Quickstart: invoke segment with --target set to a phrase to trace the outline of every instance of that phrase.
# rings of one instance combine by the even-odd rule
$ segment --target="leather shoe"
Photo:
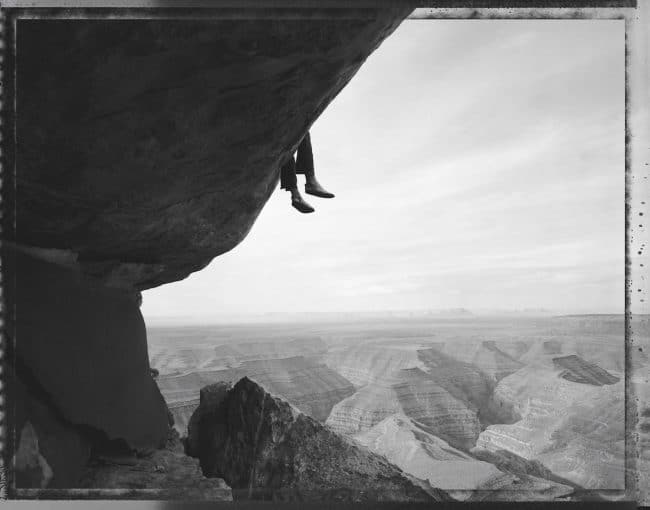
[[[327,191],[319,185],[311,185],[305,184],[305,192],[308,194],[323,198],[334,198],[335,195]]]
[[[311,213],[315,211],[315,209],[309,204],[300,197],[300,198],[296,199],[292,199],[292,206],[299,211],[303,213]]]

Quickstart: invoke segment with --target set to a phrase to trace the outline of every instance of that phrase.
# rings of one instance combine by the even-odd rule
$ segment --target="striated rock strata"
[[[553,362],[556,367],[562,370],[560,376],[570,381],[585,384],[590,384],[596,386],[614,384],[621,379],[611,374],[597,365],[590,363],[576,355],[570,355],[563,357],[553,358]]]
[[[371,345],[359,345],[340,351],[327,358],[327,363],[353,382],[364,385],[353,395],[335,405],[326,423],[340,433],[355,434],[369,429],[394,413],[401,413],[429,427],[433,433],[455,447],[467,450],[473,446],[483,427],[491,423],[512,423],[519,415],[513,415],[510,405],[490,406],[490,396],[496,380],[472,364],[455,358],[434,347],[402,347],[392,346],[386,350],[382,343]]]
[[[622,489],[624,481],[624,446],[625,442],[623,382],[600,386],[573,382],[559,376],[559,372],[551,363],[536,367],[529,367],[501,380],[492,397],[494,406],[502,402],[515,408],[522,418],[513,424],[491,425],[479,435],[475,448],[495,453],[504,450],[525,459],[536,461],[557,476],[587,489]]]
[[[447,342],[440,350],[456,359],[473,364],[487,374],[492,377],[497,381],[513,373],[525,365],[503,350],[502,344],[495,341],[484,341],[470,343]],[[504,347],[516,355],[520,352],[524,352],[525,346],[520,342],[510,346]]]
[[[396,414],[387,418],[368,431],[355,436],[356,440],[371,450],[384,456],[406,472],[448,491],[455,497],[462,500],[482,500],[519,501],[531,499],[547,500],[567,496],[573,492],[572,487],[523,472],[499,468],[489,461],[480,460],[466,453],[459,451],[431,433],[427,427],[403,415]]]
[[[309,338],[280,341],[236,342],[229,344],[216,344],[209,335],[198,339],[191,337],[192,330],[187,328],[177,333],[171,328],[171,333],[167,333],[176,341],[170,345],[166,343],[160,329],[152,329],[149,336],[149,351],[152,366],[159,370],[160,375],[179,375],[193,371],[223,370],[242,366],[245,362],[288,358],[303,356],[310,358],[323,355],[327,350],[327,345],[322,340],[315,338]],[[224,341],[219,336],[219,341]],[[176,335],[182,335],[179,339]]]
[[[183,375],[162,377],[158,379],[159,386],[170,407],[175,408],[178,401],[187,402],[197,398],[199,391],[203,386],[217,382],[235,382],[244,377],[248,377],[261,385],[272,394],[281,396],[301,411],[323,422],[330,413],[333,405],[354,393],[354,387],[344,378],[324,365],[308,358],[300,356],[286,359],[268,359],[244,362],[239,367],[225,370],[211,371],[198,371]]]
[[[315,420],[299,412],[288,403],[271,395],[251,380],[244,378],[232,387],[224,383],[206,387],[201,392],[201,404],[191,420],[187,445],[189,453],[199,457],[204,474],[223,477],[233,489],[234,498],[282,498],[284,494],[298,494],[298,498],[307,499],[329,498],[356,501],[377,500],[426,501],[450,499],[446,493],[408,475],[382,457],[363,448],[353,441],[335,433]]]
[[[406,472],[428,481],[434,486],[447,490],[472,490],[486,484],[496,485],[496,479],[507,478],[496,467],[486,462],[477,461],[469,455],[454,448],[431,432],[426,426],[402,414],[394,414],[383,420],[370,429],[354,436],[354,439],[372,451],[383,456]]]

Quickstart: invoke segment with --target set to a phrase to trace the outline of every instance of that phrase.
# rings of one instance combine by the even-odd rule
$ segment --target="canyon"
[[[288,497],[300,499],[360,502],[369,501],[443,501],[452,499],[445,493],[401,471],[381,456],[360,447],[344,436],[335,433],[312,418],[305,415],[280,398],[274,397],[248,378],[243,378],[233,386],[223,382],[201,389],[200,404],[189,425],[188,453],[199,458],[204,473],[209,476],[223,477],[233,489],[233,496],[237,499],[241,495],[249,499],[284,499]]]
[[[572,499],[575,490],[621,490],[624,485],[624,322],[622,316],[524,317],[475,317],[466,312],[410,318],[396,316],[303,325],[220,325],[150,329],[140,311],[143,291],[186,278],[239,244],[248,234],[278,182],[280,165],[294,152],[302,137],[378,46],[410,12],[410,7],[333,9],[252,9],[240,19],[229,9],[211,11],[207,19],[74,20],[22,19],[15,35],[19,51],[5,85],[20,89],[7,139],[15,139],[16,172],[3,175],[4,201],[1,248],[7,315],[8,390],[12,401],[7,417],[16,429],[8,437],[16,469],[8,483],[15,497],[46,498],[74,489],[79,497],[145,499],[309,499],[406,501]],[[636,357],[641,367],[647,367],[647,358]]]
[[[175,426],[186,437],[192,414],[198,409],[200,386],[221,379],[224,384],[236,384],[238,377],[248,377],[271,395],[284,400],[297,412],[311,417],[332,431],[387,459],[398,468],[461,501],[548,499],[573,500],[586,491],[621,490],[624,471],[623,374],[617,371],[620,353],[608,346],[621,341],[615,331],[599,335],[585,332],[584,323],[561,317],[509,319],[464,318],[461,322],[441,319],[387,319],[368,322],[363,319],[313,324],[267,324],[262,328],[270,340],[259,340],[259,326],[241,325],[202,327],[197,352],[207,352],[202,344],[209,343],[220,352],[226,339],[242,357],[233,356],[228,362],[237,367],[224,370],[192,369],[193,356],[187,356],[188,364],[165,375],[162,362],[158,383],[171,408],[177,395],[194,399]],[[174,343],[188,350],[182,329],[172,332],[155,328],[150,330],[151,359],[164,359],[160,352],[172,352]],[[315,375],[324,370],[328,377],[318,375],[306,384],[300,373],[306,362]],[[315,412],[314,402],[328,401],[329,414]],[[332,391],[332,381],[342,382],[343,391]],[[305,356],[294,356],[303,344]],[[573,353],[576,343],[582,356]],[[255,345],[254,361],[249,344]],[[623,318],[617,319],[622,332]]]

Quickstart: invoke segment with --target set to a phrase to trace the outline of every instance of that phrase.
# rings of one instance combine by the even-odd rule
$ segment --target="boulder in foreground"
[[[190,421],[188,443],[188,453],[199,458],[205,475],[221,477],[232,487],[234,499],[276,499],[368,501],[442,501],[451,499],[444,491],[432,488],[429,484],[408,475],[382,457],[363,448],[295,409],[288,403],[270,394],[252,380],[244,378],[232,387],[223,383],[207,386],[201,390],[201,403]]]

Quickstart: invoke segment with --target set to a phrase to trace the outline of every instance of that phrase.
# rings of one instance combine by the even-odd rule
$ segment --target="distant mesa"
[[[589,362],[576,355],[568,355],[568,356],[553,358],[553,362],[556,368],[561,370],[560,377],[573,382],[597,386],[610,385],[619,382],[620,378],[611,374],[597,365]]]
[[[189,454],[198,457],[204,474],[224,478],[232,488],[234,499],[313,500],[341,500],[353,502],[385,500],[400,501],[437,501],[452,500],[447,493],[407,474],[381,456],[367,450],[352,440],[336,433],[312,418],[300,412],[287,402],[268,393],[259,385],[247,378],[243,378],[233,386],[224,383],[207,386],[201,390],[201,402],[190,422],[187,445]]]

